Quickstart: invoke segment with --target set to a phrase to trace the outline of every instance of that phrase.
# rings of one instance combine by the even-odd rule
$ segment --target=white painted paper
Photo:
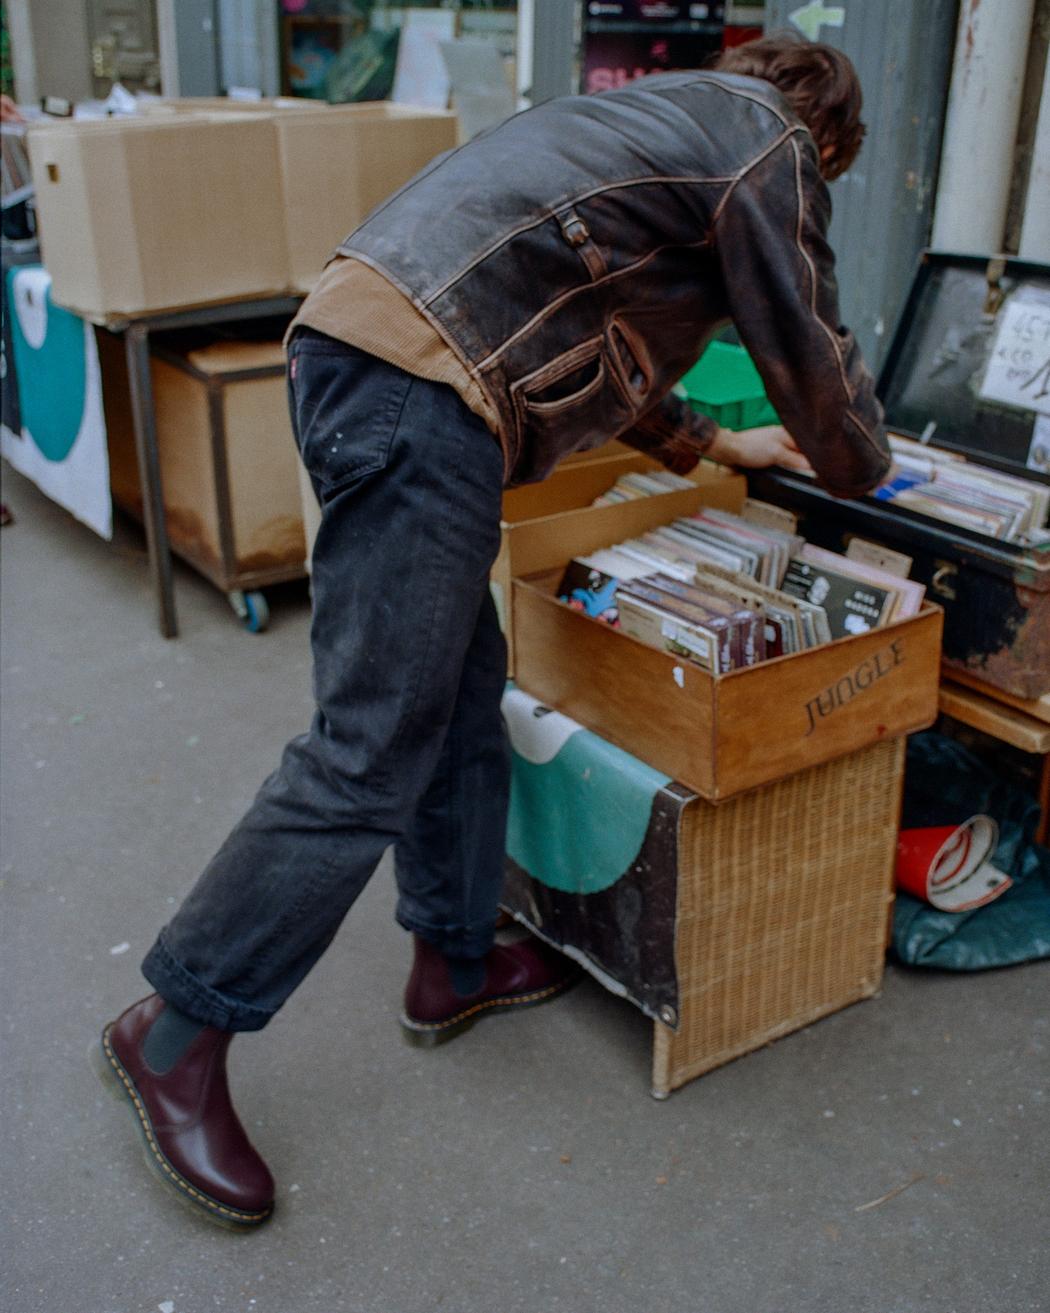
[[[515,112],[515,101],[498,48],[489,41],[461,39],[439,43],[450,81],[453,107],[459,116],[463,140],[469,140],[478,133],[501,123]]]
[[[559,753],[569,738],[583,727],[562,714],[545,707],[530,695],[515,687],[508,687],[504,694],[501,707],[510,740],[515,752],[530,763],[540,765],[548,763]]]
[[[1008,299],[1000,312],[995,339],[979,394],[983,399],[1026,410],[1050,414],[1050,296],[1031,288]]]

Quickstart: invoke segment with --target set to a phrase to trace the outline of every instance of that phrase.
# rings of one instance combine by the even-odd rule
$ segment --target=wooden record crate
[[[857,635],[714,677],[695,664],[649,646],[558,601],[560,569],[513,582],[516,681],[525,691],[712,801],[720,801],[876,743],[928,727],[937,718],[942,611],[926,603],[918,615]]]
[[[893,874],[904,768],[905,739],[899,736],[792,775],[718,805],[699,799],[684,808],[680,832],[675,952],[679,989],[677,1026],[655,1022],[651,1092],[659,1099],[701,1074],[873,994],[881,984],[893,896]]]

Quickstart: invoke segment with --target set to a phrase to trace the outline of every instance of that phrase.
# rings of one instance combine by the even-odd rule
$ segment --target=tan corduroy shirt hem
[[[479,416],[494,433],[498,432],[497,413],[479,385],[433,325],[398,288],[365,263],[350,257],[337,256],[324,270],[314,290],[308,295],[289,329],[304,325],[362,350],[417,377],[454,387],[470,410]]]

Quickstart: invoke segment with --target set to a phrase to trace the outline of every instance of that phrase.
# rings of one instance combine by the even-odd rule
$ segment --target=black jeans
[[[488,572],[498,550],[503,460],[498,442],[451,388],[424,381],[320,334],[300,329],[289,348],[292,427],[324,512],[313,555],[313,646],[316,711],[310,731],[287,745],[280,764],[145,958],[142,970],[155,989],[178,1009],[205,1023],[235,1031],[264,1026],[324,952],[388,846],[395,845],[399,923],[453,956],[483,956],[491,946],[503,871],[509,759],[499,705],[506,677],[506,650],[488,587]]]

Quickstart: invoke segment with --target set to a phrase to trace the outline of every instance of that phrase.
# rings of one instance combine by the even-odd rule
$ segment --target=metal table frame
[[[122,334],[124,338],[137,461],[143,497],[143,517],[150,571],[156,596],[160,634],[166,638],[176,637],[178,632],[172,565],[172,555],[167,529],[158,445],[150,360],[150,336],[157,332],[183,328],[193,328],[282,315],[294,316],[302,301],[302,296],[281,296],[262,299],[221,303],[203,307],[140,317],[113,317],[92,321],[111,332]]]

